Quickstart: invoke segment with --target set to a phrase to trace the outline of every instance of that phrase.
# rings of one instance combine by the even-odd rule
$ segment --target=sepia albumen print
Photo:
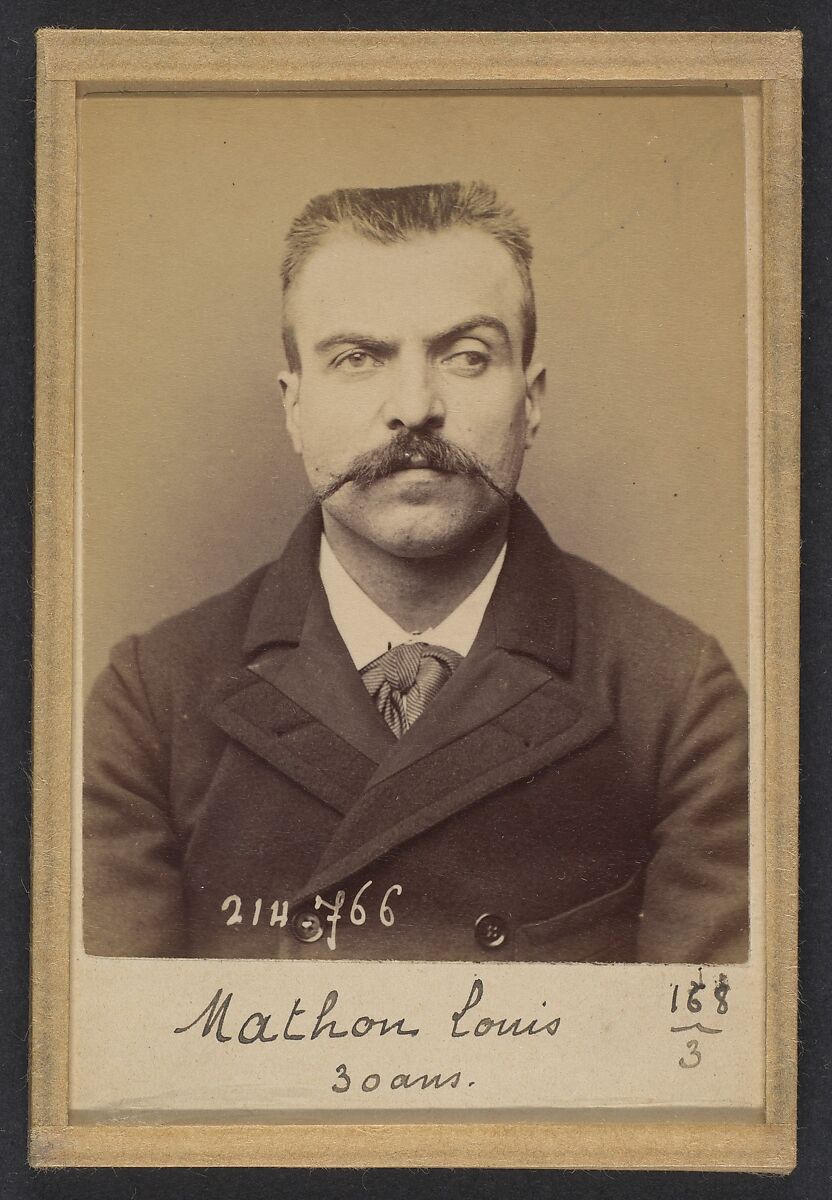
[[[746,671],[746,562],[744,112],[741,95],[585,95],[521,97],[88,98],[82,116],[82,311],[88,630],[107,593],[126,619],[108,666],[95,663],[101,635],[92,633],[84,758],[84,937],[88,954],[257,958],[585,962],[744,962],[748,951],[748,772]],[[321,145],[305,172],[316,192],[295,203],[296,121]],[[228,339],[224,314],[260,323],[253,363]],[[131,510],[113,538],[105,488],[115,475]],[[547,118],[533,145],[521,137],[500,172],[495,141]],[[147,312],[166,315],[151,361],[136,361],[148,331]],[[360,129],[341,176],[325,150]],[[383,152],[406,142],[406,162],[392,164]],[[568,393],[582,357],[584,397]],[[140,276],[118,297],[131,258]],[[577,426],[583,433],[578,463],[568,453]],[[537,468],[526,492],[522,471],[527,455]],[[189,359],[202,343],[209,358],[193,371]],[[254,559],[236,580],[228,562]]]

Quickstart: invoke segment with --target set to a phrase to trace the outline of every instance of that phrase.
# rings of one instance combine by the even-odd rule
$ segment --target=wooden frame
[[[158,1165],[474,1166],[788,1171],[794,1165],[796,1070],[796,922],[799,473],[800,34],[285,33],[202,33],[45,30],[39,36],[38,78],[37,403],[35,585],[35,743],[33,849],[31,1162],[37,1166]],[[759,82],[763,107],[764,637],[767,948],[765,1121],[751,1123],[517,1124],[261,1125],[71,1125],[68,1112],[69,1034],[70,795],[72,748],[73,597],[76,167],[76,97],[87,90],[366,88],[424,87],[461,88],[702,83]]]

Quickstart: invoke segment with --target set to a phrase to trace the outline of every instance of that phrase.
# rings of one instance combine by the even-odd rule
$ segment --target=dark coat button
[[[487,913],[482,915],[475,921],[474,930],[476,940],[482,948],[491,950],[500,948],[507,943],[509,936],[508,925],[504,918],[499,915],[491,913]]]
[[[307,909],[298,909],[291,918],[291,929],[294,936],[299,942],[306,943],[316,942],[322,935],[323,929],[320,918],[314,911]]]

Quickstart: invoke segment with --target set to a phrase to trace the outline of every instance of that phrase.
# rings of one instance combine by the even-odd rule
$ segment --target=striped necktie
[[[400,644],[391,648],[363,668],[361,672],[363,681],[381,714],[396,737],[401,737],[419,717],[459,664],[462,656],[452,650],[422,642]]]

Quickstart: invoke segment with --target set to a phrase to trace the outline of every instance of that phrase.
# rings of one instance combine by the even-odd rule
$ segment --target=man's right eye
[[[350,373],[362,372],[375,367],[381,366],[381,362],[365,350],[355,349],[339,356],[334,360],[332,365],[337,369]]]

